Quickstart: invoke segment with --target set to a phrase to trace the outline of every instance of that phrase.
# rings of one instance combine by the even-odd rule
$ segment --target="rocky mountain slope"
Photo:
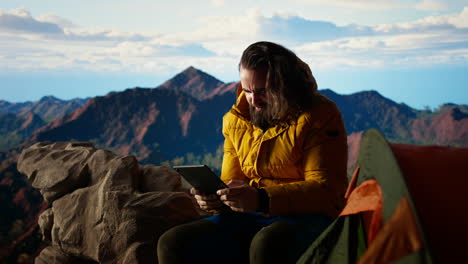
[[[221,126],[221,118],[234,102],[236,83],[225,84],[213,77],[192,67],[190,67],[155,89],[135,88],[101,97],[90,99],[87,104],[74,112],[52,122],[40,129],[33,137],[33,141],[66,141],[73,140],[94,142],[101,147],[113,149],[125,154],[133,153],[141,160],[154,163],[183,156],[187,153],[201,154],[214,153],[222,143]],[[348,134],[375,128],[383,132],[389,140],[408,143],[429,144],[451,144],[455,146],[468,146],[468,118],[464,106],[447,107],[445,111],[424,116],[423,112],[412,108],[404,104],[398,104],[384,97],[375,91],[367,91],[346,95],[341,95],[327,89],[319,91],[337,103],[343,114]]]
[[[88,100],[86,99],[61,100],[52,96],[45,96],[38,101],[32,102],[12,103],[0,100],[0,149],[4,150],[13,147],[17,145],[25,139],[29,138],[35,131],[47,123],[75,110],[83,105]]]
[[[29,137],[37,130],[41,127],[46,124],[38,115],[32,112],[27,113],[29,114],[22,115],[18,115],[11,113],[0,113],[0,149],[8,149],[19,144],[23,140]]]
[[[67,141],[72,140],[93,142],[102,147],[110,148],[124,154],[134,154],[142,160],[151,156],[154,160],[166,158],[172,158],[187,152],[214,152],[222,141],[221,128],[221,118],[230,106],[229,102],[234,100],[232,94],[227,96],[223,95],[215,98],[200,101],[179,90],[163,88],[159,89],[153,89],[133,88],[120,93],[113,93],[106,96],[93,98],[84,106],[71,114],[57,120],[40,129],[34,136],[33,141]]]
[[[32,112],[38,115],[44,120],[48,122],[64,115],[71,112],[85,104],[88,99],[82,99],[62,100],[57,98],[53,96],[44,96],[38,101],[32,102],[12,103],[5,101],[0,100],[0,113],[13,113],[19,116],[23,116],[27,115]]]

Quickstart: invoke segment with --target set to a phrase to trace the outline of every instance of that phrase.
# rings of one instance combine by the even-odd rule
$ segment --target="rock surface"
[[[39,189],[48,203],[52,206],[40,216],[39,223],[43,237],[49,244],[36,259],[36,263],[157,263],[156,250],[157,240],[162,233],[172,226],[199,218],[200,214],[191,197],[183,189],[179,175],[169,168],[147,165],[142,167],[133,156],[119,156],[109,151],[97,149],[90,143],[61,142],[63,143],[38,143],[24,150],[18,161],[18,170],[27,176],[33,187]]]

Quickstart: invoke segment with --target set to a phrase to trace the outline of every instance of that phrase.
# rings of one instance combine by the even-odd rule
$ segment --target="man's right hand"
[[[190,193],[193,195],[197,202],[200,208],[207,211],[215,209],[220,208],[223,204],[219,198],[219,196],[215,194],[207,195],[194,188],[190,188]]]

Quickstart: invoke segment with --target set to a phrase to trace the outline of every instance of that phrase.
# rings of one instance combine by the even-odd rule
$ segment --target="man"
[[[160,263],[244,263],[294,263],[308,246],[338,214],[344,205],[344,194],[347,184],[346,170],[347,152],[346,134],[341,115],[335,104],[317,92],[317,84],[308,66],[291,51],[277,44],[269,42],[258,42],[251,45],[243,52],[239,66],[241,83],[238,88],[236,104],[223,118],[224,151],[221,178],[230,187],[217,191],[217,195],[208,196],[195,189],[191,189],[201,209],[214,212],[223,205],[227,206],[235,213],[220,213],[208,218],[176,227],[165,233],[157,244]]]

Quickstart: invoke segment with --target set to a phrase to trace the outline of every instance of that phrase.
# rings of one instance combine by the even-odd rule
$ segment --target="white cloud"
[[[423,0],[423,1],[418,3],[415,5],[415,9],[429,11],[441,11],[446,10],[448,9],[448,5],[446,3],[435,0]]]
[[[379,38],[367,37],[361,38],[348,38],[337,40],[310,43],[294,47],[293,50],[304,60],[310,65],[313,70],[332,70],[342,68],[354,68],[358,67],[365,68],[384,68],[387,60],[381,53],[386,49],[386,43]]]
[[[140,57],[153,55],[155,52],[154,48],[150,46],[146,45],[142,43],[124,42],[117,44],[117,47],[111,48],[108,50],[110,55],[116,55],[122,57]]]
[[[349,25],[339,26],[331,22],[323,21],[312,21],[290,13],[276,13],[269,17],[262,14],[259,9],[252,9],[245,13],[237,16],[218,16],[201,18],[198,22],[198,28],[192,31],[167,34],[128,32],[105,29],[93,30],[76,25],[72,22],[51,14],[34,17],[25,9],[18,9],[11,11],[0,11],[0,70],[25,70],[58,69],[62,70],[73,69],[101,72],[111,71],[172,73],[192,65],[218,76],[228,76],[231,81],[234,76],[225,72],[235,73],[239,58],[243,50],[253,42],[261,40],[276,41],[294,50],[315,69],[334,69],[346,67],[359,68],[374,68],[424,66],[437,63],[455,64],[468,62],[468,7],[458,13],[449,15],[428,17],[414,21],[373,26],[357,25]],[[48,31],[47,27],[58,29],[54,32]]]
[[[347,8],[368,9],[373,9],[377,10],[393,8],[403,8],[408,6],[408,4],[403,3],[399,0],[342,0],[298,0],[298,1],[309,4],[313,4],[329,6],[334,6]]]
[[[278,41],[283,40],[287,40],[291,42],[303,43],[306,42],[323,41],[337,39],[352,36],[361,36],[372,35],[373,31],[371,27],[365,26],[350,25],[344,26],[338,26],[334,23],[323,21],[314,21],[305,19],[297,16],[283,17],[279,16],[265,17],[261,16],[258,20],[259,26],[259,34],[264,38]]]
[[[165,44],[179,44],[182,42],[195,42],[202,43],[214,41],[224,41],[255,38],[259,30],[259,19],[261,16],[258,10],[254,9],[248,11],[245,15],[237,16],[218,16],[204,17],[199,19],[200,26],[197,30],[190,32],[177,33],[168,35],[158,40]]]
[[[448,22],[452,24],[457,27],[462,28],[468,28],[468,7],[464,7],[463,11],[460,14],[456,15],[448,16]]]
[[[68,28],[64,30],[64,34],[59,36],[51,36],[49,37],[62,40],[75,41],[107,41],[111,42],[134,41],[148,41],[155,37],[159,35],[144,35],[137,33],[131,33],[105,29],[103,30],[93,30],[78,28]]]
[[[369,38],[353,38],[343,43],[338,47],[344,49],[364,51],[367,50],[374,50],[381,49],[386,47],[386,45],[385,41],[381,39]]]
[[[83,41],[145,41],[154,36],[146,36],[136,33],[129,33],[112,30],[92,30],[80,28],[72,22],[68,20],[52,14],[42,15],[37,18],[32,17],[28,10],[23,8],[20,8],[9,11],[0,10],[0,34],[4,34],[13,33],[22,37],[35,40],[40,39],[60,40]]]
[[[61,28],[75,28],[78,26],[69,20],[58,16],[53,14],[43,14],[45,15],[40,15],[37,19],[37,21],[42,22],[53,24],[54,24],[60,27]]]
[[[24,32],[42,34],[60,34],[64,31],[57,25],[52,23],[39,21],[33,18],[27,10],[23,8],[19,8],[11,11],[6,11],[0,10],[0,31],[19,32]]]
[[[213,56],[214,54],[200,45],[194,44],[187,44],[175,46],[167,45],[163,45],[153,44],[145,42],[132,42],[126,41],[121,43],[114,47],[108,48],[105,50],[104,54],[112,56],[127,57],[125,58],[142,57],[146,58],[153,57],[168,57],[173,56],[188,57],[193,56],[202,57]]]
[[[29,11],[28,11],[24,8],[17,8],[10,11],[11,12],[0,10],[0,16],[5,15],[9,15],[16,16],[28,19],[31,19],[31,15]]]
[[[225,0],[210,0],[210,3],[214,6],[219,7],[223,7],[225,4]]]
[[[379,32],[392,33],[398,33],[413,32],[451,30],[455,34],[466,34],[467,32],[463,30],[468,29],[468,7],[464,7],[464,9],[459,13],[447,15],[434,16],[430,16],[420,19],[413,21],[401,23],[389,24],[384,24],[376,26],[375,30]]]
[[[428,67],[432,65],[448,64],[449,65],[467,63],[468,47],[468,37],[449,38],[448,36],[442,36],[435,34],[412,34],[370,37],[352,38],[307,44],[295,48],[299,55],[303,56],[309,61],[314,62],[314,65],[320,68],[330,69],[359,67],[368,68],[423,67]],[[332,63],[328,62],[328,58],[332,58]]]

